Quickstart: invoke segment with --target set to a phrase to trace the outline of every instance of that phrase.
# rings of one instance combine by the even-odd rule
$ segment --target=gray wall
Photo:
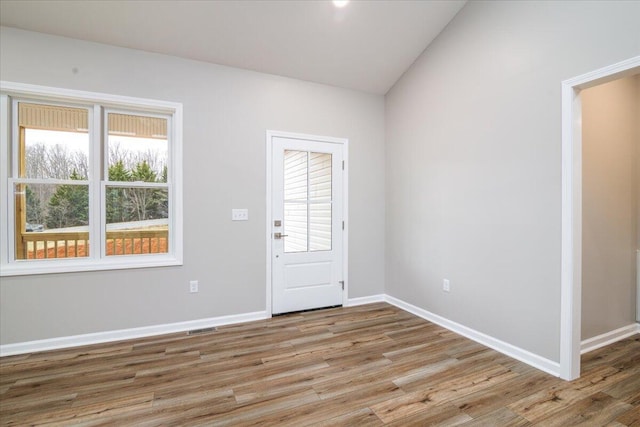
[[[6,80],[184,102],[185,112],[185,263],[184,267],[4,278],[0,287],[0,339],[1,344],[264,310],[265,299],[265,190],[265,128],[350,138],[350,298],[386,293],[552,360],[559,361],[561,198],[561,144],[560,81],[640,54],[639,2],[469,2],[383,100],[377,96],[225,67],[4,28],[0,38],[0,77]],[[231,207],[249,207],[250,222],[230,223]],[[201,293],[188,294],[188,279],[200,279]],[[451,293],[442,293],[442,278],[451,279]],[[212,165],[203,169],[203,158]]]
[[[638,126],[640,122],[640,101],[637,88],[638,78],[631,76],[581,91],[582,107],[583,205],[582,260],[582,339],[588,339],[633,323],[636,316],[636,263],[638,207],[638,159],[637,154],[640,137]]]
[[[0,39],[0,76],[3,80],[181,102],[184,106],[184,267],[2,278],[0,289],[0,343],[5,344],[79,334],[153,325],[265,310],[266,279],[265,226],[265,130],[270,129],[350,138],[350,195],[349,298],[384,293],[384,102],[382,97],[322,85],[165,56],[10,29],[3,27]],[[230,215],[233,207],[249,208],[249,222],[231,222]],[[200,280],[200,293],[191,295],[187,289],[190,278]]]
[[[561,226],[561,81],[640,54],[640,2],[478,2],[469,2],[430,47],[425,51],[386,96],[386,193],[387,203],[386,290],[388,294],[549,359],[559,362]],[[442,278],[451,279],[451,293],[442,292]]]

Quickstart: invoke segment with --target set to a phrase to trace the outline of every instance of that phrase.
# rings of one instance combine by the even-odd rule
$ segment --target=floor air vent
[[[187,334],[188,335],[193,335],[204,334],[214,332],[218,329],[214,327],[209,327],[207,328],[197,329],[188,331]]]

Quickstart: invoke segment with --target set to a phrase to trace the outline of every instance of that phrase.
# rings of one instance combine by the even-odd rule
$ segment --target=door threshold
[[[272,317],[284,316],[285,315],[296,314],[310,312],[330,309],[343,307],[342,303],[341,305],[326,306],[324,307],[314,308],[302,310],[287,312],[282,313],[272,314]]]

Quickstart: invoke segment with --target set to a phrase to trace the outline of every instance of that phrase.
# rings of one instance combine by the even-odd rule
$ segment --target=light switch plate
[[[232,220],[235,221],[247,221],[248,219],[248,209],[232,209]]]

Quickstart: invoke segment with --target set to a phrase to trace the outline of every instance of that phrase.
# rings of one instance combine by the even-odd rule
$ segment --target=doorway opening
[[[582,189],[582,107],[581,91],[599,85],[640,73],[640,56],[627,60],[562,82],[562,243],[561,266],[561,308],[560,377],[566,380],[572,380],[580,376],[582,293],[582,248],[583,234]]]

